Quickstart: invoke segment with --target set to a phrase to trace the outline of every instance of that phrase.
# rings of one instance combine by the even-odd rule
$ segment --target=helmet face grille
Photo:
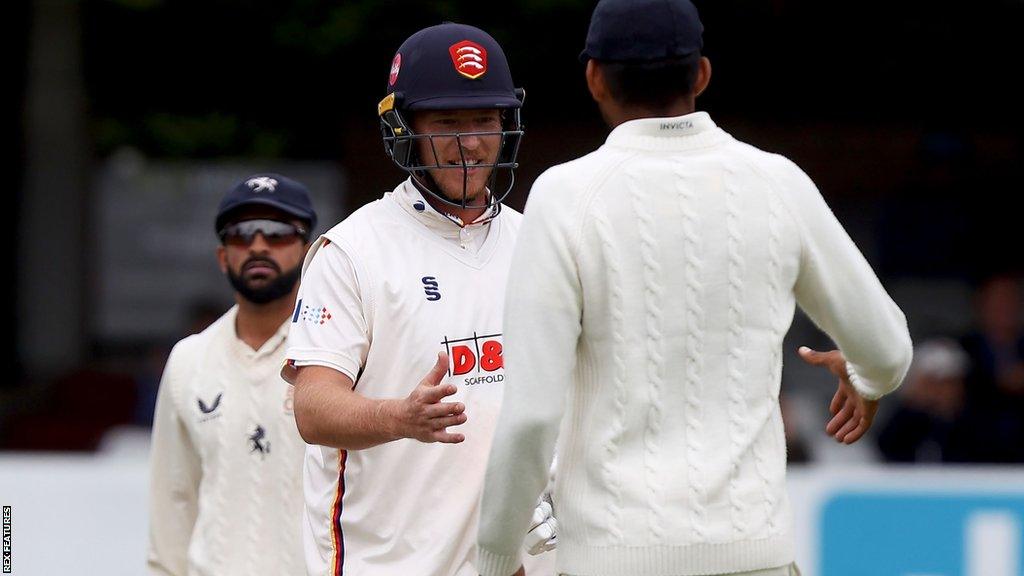
[[[386,152],[393,162],[412,176],[424,191],[445,204],[453,207],[466,208],[469,196],[469,169],[490,168],[491,172],[488,179],[488,202],[482,207],[489,208],[501,203],[511,191],[514,184],[514,171],[518,166],[517,159],[520,143],[524,133],[521,126],[519,109],[508,109],[506,113],[502,131],[415,134],[398,109],[390,109],[380,115],[383,141]],[[497,155],[493,162],[479,162],[469,166],[463,155],[459,164],[441,164],[436,153],[435,139],[455,139],[461,156],[464,149],[462,142],[466,137],[496,137],[500,139]],[[430,170],[462,170],[463,189],[459,201],[448,196],[438,189],[429,175]],[[422,146],[425,141],[434,151],[434,162],[425,162],[417,151]]]

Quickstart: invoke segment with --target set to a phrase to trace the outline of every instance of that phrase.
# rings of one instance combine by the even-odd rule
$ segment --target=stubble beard
[[[474,179],[470,178],[464,186],[461,171],[457,169],[450,169],[450,171],[458,174],[459,178],[450,180],[453,182],[452,189],[441,185],[436,178],[431,178],[443,196],[450,201],[458,204],[462,204],[464,190],[466,194],[465,199],[467,208],[480,208],[486,205],[487,201],[487,184],[490,179],[491,174],[490,170],[482,179],[478,189],[474,189]]]

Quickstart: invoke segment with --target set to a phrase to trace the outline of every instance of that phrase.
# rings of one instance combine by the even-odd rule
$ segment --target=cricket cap
[[[275,173],[262,173],[253,175],[236,183],[225,195],[221,201],[217,213],[214,229],[219,232],[229,221],[230,216],[239,208],[255,205],[269,206],[308,222],[310,231],[316,228],[317,218],[306,186],[290,178]]]
[[[582,62],[592,59],[610,62],[638,63],[661,60],[683,58],[700,52],[703,46],[702,36],[703,27],[696,8],[690,0],[601,0],[594,9],[591,19],[585,47],[579,57]]]

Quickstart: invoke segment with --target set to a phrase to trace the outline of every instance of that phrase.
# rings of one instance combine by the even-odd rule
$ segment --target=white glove
[[[555,549],[557,544],[557,521],[552,515],[553,509],[549,500],[546,496],[535,509],[531,522],[531,527],[526,535],[523,547],[530,555],[534,556]]]

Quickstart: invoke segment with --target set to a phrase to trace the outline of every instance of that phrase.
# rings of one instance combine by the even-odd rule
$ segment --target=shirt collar
[[[428,202],[409,178],[396,187],[391,196],[403,209],[415,219],[445,238],[460,239],[460,235],[474,235],[485,232],[490,222],[491,210],[487,210],[474,222],[461,227],[449,217],[439,212]]]
[[[689,149],[705,147],[720,143],[731,137],[713,122],[707,112],[701,111],[675,117],[665,117],[643,118],[628,121],[621,124],[611,131],[605,144],[612,146],[658,150],[667,149]]]

